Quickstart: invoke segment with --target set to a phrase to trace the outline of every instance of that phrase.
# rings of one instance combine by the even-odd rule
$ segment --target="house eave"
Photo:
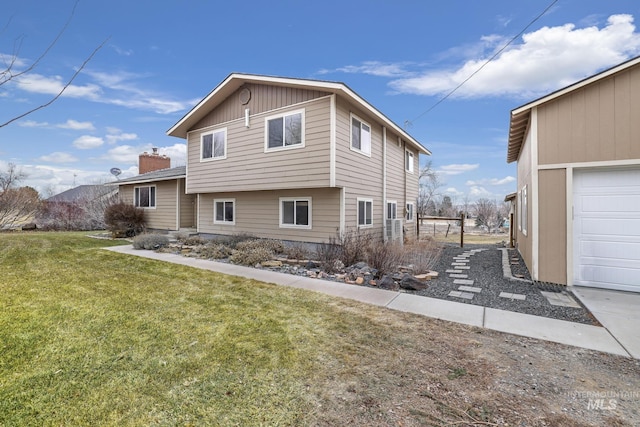
[[[183,175],[166,177],[158,178],[152,178],[140,179],[128,181],[118,181],[105,184],[105,185],[116,186],[136,184],[143,184],[153,182],[168,181],[175,180],[187,177],[184,173]]]
[[[167,131],[167,135],[185,139],[189,129],[215,108],[225,99],[246,83],[258,83],[315,90],[319,89],[334,94],[338,94],[353,100],[380,120],[382,124],[396,132],[421,154],[431,155],[430,151],[403,129],[396,124],[343,83],[317,80],[311,80],[237,73],[232,73],[226,78],[172,127]]]

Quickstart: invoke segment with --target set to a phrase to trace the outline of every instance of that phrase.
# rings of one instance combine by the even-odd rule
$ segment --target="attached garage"
[[[640,167],[626,168],[573,169],[573,284],[577,285],[636,292],[640,292]]]

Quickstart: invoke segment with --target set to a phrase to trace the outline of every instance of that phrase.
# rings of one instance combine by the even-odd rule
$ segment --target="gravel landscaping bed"
[[[579,304],[580,308],[567,307],[551,305],[541,292],[545,290],[533,283],[522,281],[514,281],[504,278],[503,274],[501,245],[465,245],[464,249],[458,246],[447,245],[443,249],[441,257],[433,269],[439,273],[438,277],[429,281],[429,287],[425,290],[410,292],[415,294],[458,302],[552,318],[586,324],[598,325],[597,321],[570,291],[562,290]],[[461,285],[454,283],[455,278],[451,277],[446,271],[455,268],[450,265],[455,261],[455,257],[473,249],[480,250],[469,257],[469,269],[462,274],[468,274],[468,280],[473,280],[472,287],[481,288],[481,292],[466,292],[474,294],[472,299],[449,296],[452,291],[459,291]],[[511,266],[512,274],[522,275],[526,279],[530,279],[530,275],[516,250],[509,250],[509,260],[518,258],[518,263]],[[501,293],[524,295],[524,300],[500,297]]]

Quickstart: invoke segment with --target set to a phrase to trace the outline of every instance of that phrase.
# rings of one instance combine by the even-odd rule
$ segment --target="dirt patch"
[[[348,346],[352,348],[341,372],[339,366],[332,366],[331,372],[340,372],[338,376],[318,379],[316,425],[420,426],[427,425],[607,426],[640,426],[640,361],[573,347],[430,319],[419,320],[414,316],[382,310],[377,314],[371,310],[372,321],[388,323],[389,335],[369,338],[380,342],[375,346],[357,342],[341,343],[338,336],[336,346]],[[332,363],[340,364],[340,358]]]

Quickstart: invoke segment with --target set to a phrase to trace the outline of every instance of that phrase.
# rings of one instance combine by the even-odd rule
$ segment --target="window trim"
[[[522,186],[521,195],[522,199],[521,206],[521,221],[520,221],[522,233],[526,236],[528,235],[528,202],[527,185]]]
[[[312,229],[312,197],[279,197],[279,228],[305,229]],[[283,202],[288,201],[294,201],[294,220],[296,216],[295,211],[297,202],[308,202],[308,225],[287,224],[283,223],[284,212],[283,211]]]
[[[219,225],[235,225],[236,213],[236,198],[222,198],[220,199],[214,199],[213,204],[213,223]],[[217,219],[217,203],[223,203],[223,209],[225,208],[224,204],[228,203],[232,203],[233,213],[233,221],[227,221],[223,219],[222,221]],[[223,212],[223,217],[225,216]]]
[[[351,112],[349,122],[349,144],[350,150],[359,153],[368,157],[371,157],[372,143],[373,145],[372,138],[372,126],[367,122],[355,114]],[[369,129],[369,150],[368,152],[358,148],[354,147],[353,142],[353,118],[359,121],[361,125],[360,128],[362,132],[362,124],[366,125]],[[360,145],[362,146],[362,141],[360,141]]]
[[[358,229],[359,228],[372,228],[373,226],[373,199],[371,198],[357,198],[356,217],[356,221]],[[365,222],[364,224],[360,224],[360,202],[364,202],[365,204]],[[368,225],[366,222],[366,206],[367,202],[371,204],[371,217],[370,219],[371,221]]]
[[[228,133],[226,127],[222,128],[219,128],[209,131],[201,133],[200,138],[200,162],[207,162],[212,161],[223,160],[227,158],[227,137]],[[224,156],[214,156],[215,150],[215,134],[220,132],[224,132]],[[212,157],[208,158],[203,158],[204,151],[203,147],[204,143],[204,136],[212,134]]]
[[[397,201],[393,200],[387,200],[386,203],[386,211],[385,216],[387,220],[393,220],[398,219],[397,214]],[[390,205],[394,205],[395,206],[394,210],[394,214],[395,214],[393,218],[390,217],[389,213],[389,207]]]
[[[304,148],[306,143],[305,138],[306,129],[305,124],[305,110],[303,107],[302,109],[292,110],[273,115],[268,116],[264,118],[264,152],[266,153],[290,150]],[[298,115],[296,114],[301,114],[301,141],[299,144],[291,145],[284,145],[281,147],[269,147],[269,121],[281,118],[283,119],[283,127],[287,116]]]
[[[408,173],[413,174],[414,170],[415,156],[413,152],[405,149],[405,171]],[[410,162],[408,158],[408,157],[410,157]]]
[[[134,192],[133,203],[136,208],[147,209],[156,209],[157,203],[157,185],[141,185],[134,187]],[[149,198],[151,199],[151,188],[153,188],[153,204],[151,207],[151,201],[149,199],[150,206],[145,207],[139,205],[139,188],[149,188]],[[135,194],[138,193],[138,195]]]
[[[415,203],[411,202],[407,202],[409,203],[406,203],[405,211],[406,209],[405,218],[406,222],[414,222],[415,220]],[[411,218],[409,218],[409,213],[411,213]],[[411,207],[411,209],[408,208]]]

